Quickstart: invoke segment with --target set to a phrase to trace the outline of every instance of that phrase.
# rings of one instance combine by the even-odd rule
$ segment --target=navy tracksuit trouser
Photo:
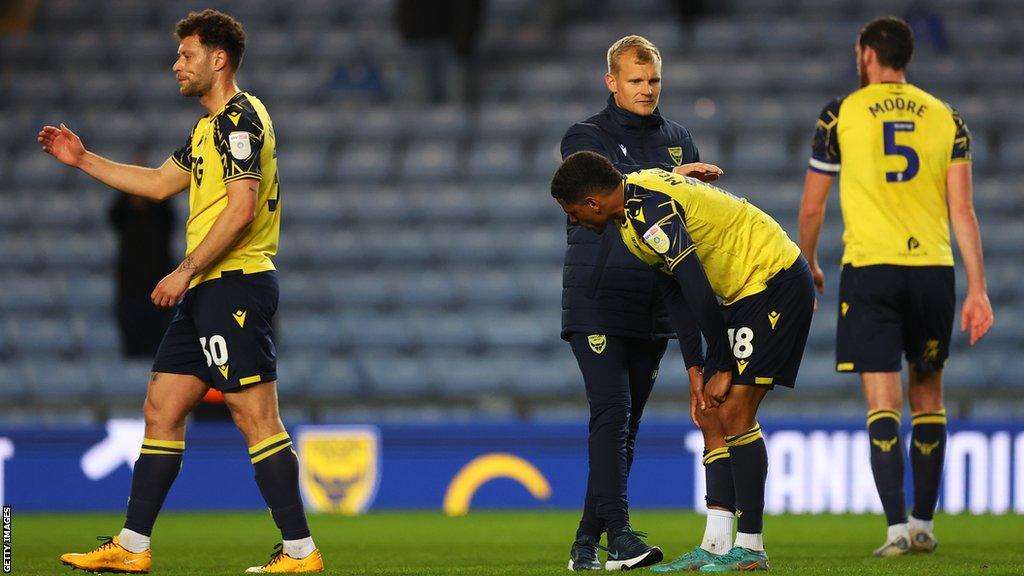
[[[629,526],[627,492],[627,481],[633,459],[636,438],[643,410],[652,390],[660,361],[667,347],[667,339],[650,340],[576,333],[571,336],[570,343],[584,378],[590,410],[589,435],[589,473],[586,499],[578,533],[599,538],[604,531],[613,534]]]

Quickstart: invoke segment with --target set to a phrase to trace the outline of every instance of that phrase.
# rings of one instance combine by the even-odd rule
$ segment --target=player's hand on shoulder
[[[987,293],[983,291],[975,292],[969,291],[963,302],[961,324],[961,332],[969,330],[969,342],[972,347],[985,336],[994,323],[994,314]]]
[[[42,149],[67,165],[77,167],[85,155],[86,150],[80,138],[62,123],[57,127],[45,125],[38,134],[37,141],[42,145]]]
[[[720,167],[712,164],[701,162],[694,162],[677,166],[671,171],[674,173],[695,178],[704,182],[712,182],[716,180],[725,173]]]

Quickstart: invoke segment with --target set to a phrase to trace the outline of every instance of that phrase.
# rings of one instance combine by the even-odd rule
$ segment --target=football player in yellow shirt
[[[638,258],[660,271],[659,278],[673,326],[681,333],[697,324],[708,346],[704,367],[706,386],[691,380],[691,418],[701,427],[708,450],[707,459],[727,454],[732,462],[737,522],[735,545],[727,554],[713,555],[702,571],[768,570],[762,534],[767,452],[755,414],[766,393],[777,385],[793,388],[805,346],[814,305],[814,290],[810,270],[799,249],[772,218],[748,202],[702,181],[658,169],[643,170],[623,176],[605,157],[585,150],[568,156],[552,180],[551,193],[572,221],[600,233],[613,220],[628,249]]]
[[[182,96],[197,97],[209,113],[197,122],[184,146],[156,170],[116,163],[86,150],[80,139],[64,125],[44,127],[38,138],[45,152],[120,191],[160,201],[190,188],[186,255],[179,266],[158,283],[151,296],[154,305],[176,309],[157,353],[144,407],[146,426],[140,457],[135,465],[125,524],[121,532],[91,552],[63,554],[63,564],[88,571],[146,573],[151,567],[150,536],[157,515],[182,464],[186,418],[211,386],[221,391],[237,426],[245,437],[258,486],[282,534],[283,544],[266,565],[250,567],[247,572],[311,572],[323,570],[323,562],[308,528],[298,487],[298,461],[279,415],[276,387],[276,357],[271,324],[278,302],[278,284],[272,260],[279,240],[280,210],[274,130],[269,115],[260,100],[238,89],[235,79],[245,49],[245,31],[233,17],[213,10],[191,13],[177,24],[178,57],[173,67]]]
[[[951,222],[966,269],[968,287],[961,314],[961,331],[969,330],[972,346],[986,334],[994,320],[987,294],[980,232],[972,201],[970,134],[958,111],[907,81],[906,70],[913,52],[913,34],[905,22],[890,16],[868,22],[861,30],[855,48],[861,88],[826,105],[818,121],[800,211],[800,247],[811,266],[817,288],[823,293],[825,278],[815,254],[829,189],[838,173],[842,213],[845,226],[837,336],[837,372],[858,372],[867,401],[872,470],[889,526],[885,543],[873,553],[878,556],[894,556],[912,551],[931,552],[937,545],[932,522],[941,477],[946,437],[946,418],[942,396],[942,370],[948,356],[955,305],[953,258],[949,232]],[[914,486],[914,508],[908,522],[904,494],[904,451],[899,420],[902,411],[901,358],[905,353],[909,375],[908,397],[912,416],[911,458]]]

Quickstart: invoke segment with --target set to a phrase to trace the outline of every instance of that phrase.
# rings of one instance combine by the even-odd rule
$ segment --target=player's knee
[[[143,412],[147,434],[156,434],[160,435],[171,434],[184,427],[187,413],[178,410],[174,410],[172,406],[158,402],[148,396],[144,404]]]

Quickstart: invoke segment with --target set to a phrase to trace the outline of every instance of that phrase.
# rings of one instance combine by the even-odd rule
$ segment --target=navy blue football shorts
[[[840,284],[840,305],[838,310],[836,368],[840,372],[899,372],[902,368],[901,359],[902,355],[921,372],[930,372],[943,367],[949,353],[955,307],[955,274],[952,266],[920,266],[876,265],[857,267],[848,264],[843,266]]]
[[[272,330],[272,319],[277,309],[279,292],[275,271],[245,274],[240,271],[227,271],[219,278],[203,282],[188,290],[180,303],[159,347],[153,366],[153,372],[193,375],[220,391],[229,391],[253,384],[276,380],[276,355]]]
[[[771,389],[778,386],[794,387],[806,344],[815,302],[814,287],[809,267],[805,259],[800,255],[790,267],[781,271],[768,281],[766,289],[723,308],[733,354],[736,362],[733,372],[733,384],[762,386]]]

